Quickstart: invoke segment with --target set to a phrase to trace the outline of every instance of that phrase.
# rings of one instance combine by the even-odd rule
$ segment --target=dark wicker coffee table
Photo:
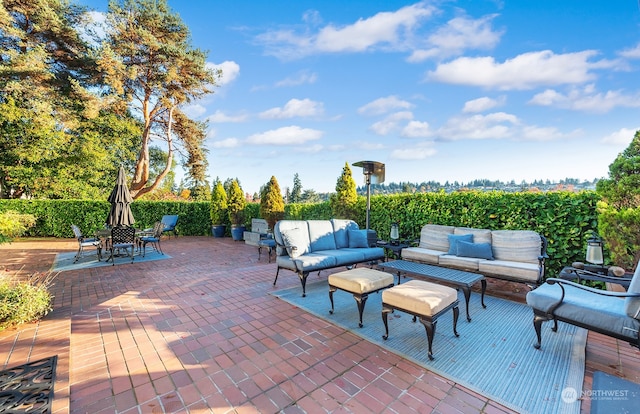
[[[402,260],[395,260],[395,261],[380,263],[379,267],[386,271],[392,271],[396,273],[398,277],[398,284],[400,284],[401,275],[409,275],[414,278],[419,279],[423,279],[428,281],[445,282],[453,285],[462,290],[465,298],[467,319],[470,323],[469,303],[471,288],[476,282],[481,281],[481,301],[483,308],[487,308],[484,302],[484,297],[486,289],[486,280],[484,276],[480,274],[420,263]]]

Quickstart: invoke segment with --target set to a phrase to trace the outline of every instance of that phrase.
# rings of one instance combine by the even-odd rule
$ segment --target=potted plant
[[[243,239],[243,234],[245,230],[244,221],[244,210],[246,206],[246,199],[243,191],[237,179],[233,179],[228,189],[227,198],[228,203],[227,206],[228,215],[232,225],[231,233],[234,240],[238,241]]]
[[[284,217],[285,208],[284,207],[284,200],[281,193],[280,188],[275,176],[272,176],[270,181],[262,188],[260,200],[260,215],[267,221],[269,230],[273,231],[276,222]]]
[[[226,229],[227,207],[227,195],[221,182],[216,178],[211,196],[210,207],[211,229],[213,237],[224,237]]]

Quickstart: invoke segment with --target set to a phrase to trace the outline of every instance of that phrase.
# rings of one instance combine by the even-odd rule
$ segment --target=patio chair
[[[164,255],[160,246],[161,237],[164,230],[165,226],[161,221],[155,223],[151,233],[143,235],[138,238],[138,246],[142,248],[142,256],[145,257],[146,250],[146,246],[149,242],[154,249]]]
[[[81,231],[77,225],[72,224],[71,227],[77,240],[79,245],[78,250],[74,258],[74,264],[83,256],[85,246],[86,247],[91,247],[96,248],[97,253],[98,261],[101,261],[101,257],[102,243],[100,239],[96,238],[87,238],[83,235]]]
[[[176,238],[178,234],[176,227],[178,219],[178,215],[164,215],[161,220],[164,226],[163,233],[164,233],[172,232]]]
[[[127,226],[117,226],[112,228],[111,233],[111,237],[108,241],[108,250],[110,251],[110,255],[107,261],[111,260],[113,265],[115,265],[116,250],[119,253],[124,250],[131,259],[132,264],[134,260],[135,236],[135,228]]]
[[[554,323],[552,331],[557,331],[559,321],[603,334],[627,342],[631,345],[640,348],[640,263],[629,284],[627,292],[622,293],[596,289],[580,284],[556,278],[550,278],[542,285],[534,290],[527,293],[526,299],[527,303],[533,310],[534,317],[533,323],[537,339],[534,347],[540,349],[541,343],[542,323],[551,319]],[[591,280],[596,280],[594,274]]]

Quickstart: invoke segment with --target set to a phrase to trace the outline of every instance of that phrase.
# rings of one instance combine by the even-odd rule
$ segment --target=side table
[[[400,242],[397,244],[393,244],[389,242],[382,240],[377,240],[377,246],[385,249],[385,259],[388,258],[401,259],[401,250],[410,246],[409,244],[404,242]]]
[[[626,273],[622,277],[611,276],[607,274],[584,269],[580,269],[570,266],[565,266],[560,272],[557,277],[561,279],[579,283],[586,280],[593,281],[607,282],[622,285],[625,289],[628,289],[633,275],[632,273]]]

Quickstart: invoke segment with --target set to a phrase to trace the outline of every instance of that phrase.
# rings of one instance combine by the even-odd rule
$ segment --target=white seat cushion
[[[350,270],[328,275],[328,281],[330,285],[348,292],[361,294],[375,291],[393,284],[394,277],[391,274],[384,272],[367,268],[357,268]]]
[[[385,290],[382,292],[382,302],[387,305],[414,313],[419,315],[432,316],[443,310],[457,300],[457,292],[455,289],[433,283],[415,280],[412,280]]]
[[[439,261],[439,257],[447,252],[437,250],[429,249],[418,247],[409,247],[402,249],[401,254],[403,260],[409,260],[438,265]]]

